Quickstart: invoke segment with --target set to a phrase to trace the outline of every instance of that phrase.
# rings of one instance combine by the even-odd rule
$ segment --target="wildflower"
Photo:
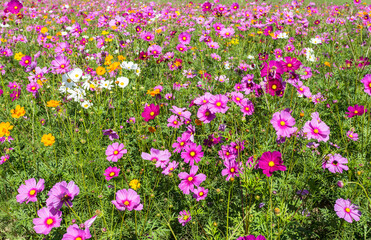
[[[218,95],[212,96],[208,105],[211,112],[212,113],[214,114],[219,112],[221,113],[225,113],[229,108],[227,105],[228,101],[228,97],[224,95],[220,94]]]
[[[182,119],[178,119],[178,116],[174,115],[171,115],[167,121],[168,121],[168,122],[167,126],[170,127],[178,128],[183,124],[181,120]]]
[[[304,126],[303,129],[303,131],[308,139],[315,139],[319,141],[319,142],[322,141],[327,142],[329,139],[330,129],[324,122],[320,121],[317,119],[312,119],[311,121],[307,121]]]
[[[186,32],[181,32],[183,33],[179,34],[178,39],[181,44],[189,45],[187,44],[189,44],[191,40],[191,36],[190,34]]]
[[[10,156],[8,155],[4,155],[6,156],[1,156],[0,161],[0,165],[4,164],[5,162],[9,160]]]
[[[277,112],[273,114],[273,118],[270,121],[276,131],[277,137],[289,137],[298,130],[297,129],[296,127],[292,127],[296,124],[295,120],[288,111],[284,110],[280,111],[282,112]]]
[[[34,178],[30,178],[32,179],[25,180],[25,186],[23,183],[18,189],[18,193],[20,193],[16,196],[17,202],[22,203],[26,201],[26,204],[31,201],[32,202],[36,202],[37,200],[37,193],[38,193],[44,190],[44,179],[40,179],[36,184],[36,180]]]
[[[140,184],[139,180],[135,179],[134,179],[129,182],[129,186],[134,190],[135,190],[139,189],[141,184]]]
[[[129,84],[129,79],[125,77],[119,77],[115,82],[119,87],[124,88]]]
[[[193,190],[192,192],[194,193],[193,197],[196,198],[196,201],[204,200],[207,197],[208,191],[209,190],[202,187],[198,187],[198,188]]]
[[[286,167],[287,166],[283,165],[283,161],[281,157],[281,153],[277,151],[273,152],[267,151],[269,152],[264,152],[259,160],[258,165],[259,163],[259,168],[262,169],[264,174],[268,177],[270,177],[274,171],[286,171]]]
[[[344,165],[344,164],[348,163],[348,160],[340,155],[341,154],[337,154],[333,155],[329,154],[330,155],[327,155],[322,165],[323,169],[327,168],[330,172],[335,173],[337,172],[342,173],[344,169],[345,171],[349,170],[348,166]]]
[[[44,143],[44,146],[52,146],[55,142],[55,137],[50,133],[48,134],[44,134],[41,140],[42,143]]]
[[[171,162],[169,162],[167,167],[165,168],[163,168],[163,170],[162,174],[167,175],[168,175],[174,171],[178,166],[179,164],[175,161]]]
[[[1,122],[0,125],[0,137],[7,136],[11,135],[10,134],[10,131],[8,130],[12,130],[14,126],[10,125],[10,123],[8,122],[4,123],[6,122]]]
[[[44,208],[41,209],[37,211],[39,218],[34,218],[32,223],[36,226],[33,227],[36,233],[45,235],[49,234],[52,228],[60,227],[61,222],[62,220],[61,216],[62,212],[57,210],[44,207]]]
[[[202,152],[202,146],[191,142],[187,143],[187,144],[183,150],[184,152],[181,153],[181,156],[183,160],[184,158],[184,162],[189,163],[192,167],[196,161],[197,164],[205,154]]]
[[[180,153],[185,147],[190,139],[191,135],[187,133],[183,133],[182,136],[177,138],[177,142],[173,143],[172,146],[172,147],[176,149],[172,152],[176,152]]]
[[[227,175],[226,181],[228,181],[235,178],[235,177],[239,177],[239,174],[241,170],[240,167],[241,164],[237,163],[235,160],[228,161],[230,160],[225,160],[223,164],[224,164],[226,168],[222,170],[221,174],[223,175],[221,176],[225,176]]]
[[[270,76],[271,76],[274,78],[279,78],[284,72],[284,67],[283,67],[281,62],[277,61],[271,61],[268,63],[264,62],[263,64],[263,68],[261,70],[261,77]]]
[[[298,59],[290,57],[284,57],[285,61],[281,61],[282,67],[283,65],[284,72],[294,71],[298,69],[299,69],[302,64]]]
[[[51,62],[52,68],[56,74],[60,74],[67,73],[69,70],[70,62],[67,57],[63,56],[64,55],[59,55]]]
[[[135,117],[132,117],[128,119],[127,122],[127,123],[134,124],[136,120]]]
[[[215,114],[211,112],[208,105],[202,105],[199,109],[197,113],[197,118],[198,116],[199,120],[205,123],[210,123],[214,118],[215,120],[216,115]]]
[[[159,167],[164,168],[170,160],[171,154],[168,150],[164,150],[164,151],[152,148],[151,147],[150,154],[148,153],[142,152],[141,156],[143,159],[151,161],[156,163],[156,167]]]
[[[148,122],[150,120],[155,118],[159,113],[159,109],[160,109],[159,105],[150,104],[149,106],[145,107],[144,112],[143,110],[142,116],[144,119],[144,121]]]
[[[106,169],[104,174],[102,175],[107,176],[104,178],[108,181],[115,177],[118,177],[120,172],[120,169],[116,167],[111,167],[111,166]]]
[[[137,192],[131,189],[125,190],[127,189],[121,189],[123,190],[119,190],[116,194],[116,200],[111,201],[116,207],[118,210],[122,211],[126,210],[130,211],[134,210],[139,211],[143,209],[143,205],[141,204],[140,203],[140,197],[137,193]]]
[[[363,83],[365,88],[364,91],[365,92],[370,95],[371,95],[371,74],[367,74],[361,81]]]
[[[25,115],[25,112],[24,107],[20,107],[20,105],[17,105],[15,109],[11,109],[11,116],[14,118],[19,118]]]
[[[27,85],[26,90],[29,92],[34,94],[35,97],[35,94],[39,91],[37,90],[41,87],[40,86],[36,81],[29,81],[31,82]]]
[[[123,155],[127,153],[127,149],[124,149],[124,144],[120,143],[122,144],[116,143],[112,143],[114,144],[109,145],[106,150],[105,154],[107,155],[107,158],[106,158],[108,161],[117,162]]]
[[[178,218],[179,223],[183,225],[181,226],[185,226],[186,223],[190,221],[191,221],[192,218],[190,212],[189,212],[185,210],[184,210],[180,212]]]
[[[354,141],[357,141],[358,139],[358,134],[353,132],[354,131],[348,131],[347,133],[347,137]]]
[[[72,201],[79,193],[79,187],[73,182],[75,181],[70,181],[67,185],[67,182],[63,181],[55,184],[49,192],[48,194],[49,198],[46,201],[48,208],[53,209],[61,209],[64,204],[68,207],[72,207],[73,205]]]
[[[86,221],[82,224],[80,224],[80,229],[79,226],[76,224],[74,224],[68,227],[67,229],[67,233],[64,234],[62,240],[83,240],[88,239],[92,237],[90,233],[90,229],[89,229],[94,222],[96,220],[97,216],[93,216],[93,217]]]
[[[99,75],[100,76],[105,74],[106,73],[106,69],[104,67],[98,66],[100,67],[97,67],[96,71],[97,75]]]
[[[246,99],[242,99],[241,104],[240,102],[241,107],[240,109],[243,114],[243,116],[250,115],[252,115],[254,112],[254,106],[252,102],[250,100]]]
[[[193,165],[190,170],[190,173],[182,172],[178,174],[178,177],[182,180],[180,184],[179,183],[179,188],[181,189],[184,194],[189,194],[191,190],[194,190],[194,186],[200,187],[199,186],[202,182],[206,180],[206,175],[201,173],[201,174],[196,175],[196,174],[198,170],[198,166],[194,165]]]
[[[119,137],[117,133],[111,129],[104,129],[106,130],[102,130],[103,135],[108,135],[110,140],[113,141],[115,139],[119,139]]]
[[[338,200],[337,198],[335,205],[334,204],[334,209],[339,218],[343,218],[346,221],[350,223],[352,223],[354,219],[354,221],[359,221],[362,213],[357,209],[360,208],[356,205],[351,203],[351,202],[349,199],[345,200],[346,199],[339,198]]]
[[[254,235],[247,235],[249,236],[240,237],[235,240],[266,240],[266,239],[263,235],[259,235],[255,237]]]
[[[365,107],[361,105],[357,105],[357,104],[353,106],[349,106],[348,109],[349,112],[346,112],[346,113],[348,116],[348,118],[351,118],[357,115],[360,116],[367,112],[367,108],[366,110]]]

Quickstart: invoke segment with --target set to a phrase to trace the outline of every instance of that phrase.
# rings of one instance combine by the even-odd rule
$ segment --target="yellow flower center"
[[[233,169],[232,167],[230,170],[231,173],[234,173],[235,171],[234,167]]]
[[[155,116],[153,115],[156,113],[152,112],[150,114],[151,116]]]
[[[193,179],[193,177],[188,177],[188,181],[192,181]]]
[[[240,98],[238,97],[235,99],[238,101],[240,101]]]
[[[300,91],[303,91],[303,88],[299,88]]]
[[[125,201],[124,204],[126,206],[130,205],[129,204],[129,201]]]
[[[283,121],[281,121],[280,124],[281,126],[285,126],[285,122]]]
[[[175,169],[173,168],[168,169],[171,171],[172,171]]]
[[[186,215],[183,217],[183,220],[187,220],[189,217],[190,216]]]
[[[351,211],[350,208],[346,207],[348,208],[345,208],[345,211],[348,213]]]
[[[76,240],[82,240],[82,238],[81,237],[77,237],[77,238],[74,239]]]
[[[176,125],[178,122],[176,121],[172,122]]]
[[[248,111],[249,111],[249,107],[246,107],[245,110]]]
[[[353,112],[356,114],[358,114],[358,111],[356,110]]]
[[[272,89],[274,90],[278,88],[277,87],[276,85],[272,85]]]
[[[270,161],[268,165],[270,166],[268,167],[272,167],[276,165],[275,164],[273,161]]]
[[[65,69],[65,64],[64,66],[63,64],[59,67],[63,69],[64,67]]]
[[[222,103],[218,102],[216,104],[218,107],[222,105],[220,104]]]
[[[108,175],[111,177],[115,175],[115,172],[112,172]]]
[[[182,146],[186,143],[183,142],[181,142],[180,145]]]
[[[317,134],[318,134],[319,130],[318,132],[318,129],[314,129],[313,132]]]
[[[369,86],[371,89],[371,83],[370,81]]]
[[[290,63],[286,66],[291,67],[292,67],[292,63],[291,65]]]
[[[196,155],[196,154],[193,150],[190,154],[192,157]]]
[[[49,218],[49,220],[48,218],[46,222],[48,226],[49,225],[53,224],[54,220],[53,222],[53,219]]]
[[[114,155],[117,155],[118,153],[118,151],[116,149],[114,152]]]
[[[204,194],[205,193],[201,192],[200,191],[199,196],[203,196]]]
[[[34,194],[35,196],[36,191],[35,190],[31,190],[29,193],[29,195],[33,196]]]

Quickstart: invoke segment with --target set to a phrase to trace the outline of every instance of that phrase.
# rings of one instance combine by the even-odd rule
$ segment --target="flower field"
[[[338,4],[294,0],[289,2],[241,1],[214,1],[166,3],[118,0],[92,1],[5,0],[0,7],[0,239],[57,239],[70,240],[103,239],[253,240],[278,239],[371,239],[371,4],[363,0],[354,0]]]

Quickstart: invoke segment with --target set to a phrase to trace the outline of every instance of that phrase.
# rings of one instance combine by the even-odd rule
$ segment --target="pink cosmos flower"
[[[220,32],[220,35],[224,38],[230,38],[234,36],[235,32],[235,30],[231,27],[227,28],[223,28]]]
[[[357,141],[358,139],[358,134],[353,132],[354,131],[348,131],[347,133],[347,137],[354,141]]]
[[[151,161],[156,163],[156,167],[160,167],[162,168],[166,167],[167,163],[170,161],[171,153],[167,150],[162,151],[157,149],[151,148],[150,153],[151,154],[143,152],[142,152],[141,156],[143,159]]]
[[[178,218],[179,223],[181,223],[183,227],[184,226],[185,226],[186,223],[190,221],[191,221],[192,218],[190,212],[189,212],[185,210],[184,210],[180,212]]]
[[[94,222],[96,220],[97,216],[93,216],[93,217],[86,221],[82,224],[80,224],[80,228],[77,224],[74,224],[68,227],[67,229],[67,233],[64,234],[62,240],[82,240],[89,239],[92,237],[90,233],[90,229],[89,229]]]
[[[60,209],[64,205],[71,207],[73,206],[72,200],[79,194],[79,187],[73,182],[75,181],[70,181],[67,185],[67,182],[63,181],[55,184],[49,192],[48,194],[49,198],[46,201],[48,208],[53,209]]]
[[[196,201],[204,200],[207,197],[208,191],[209,190],[202,187],[198,187],[198,188],[193,190],[192,192],[194,193],[193,196],[195,199],[196,197]]]
[[[38,90],[40,87],[40,85],[35,81],[30,81],[30,83],[26,86],[26,90],[31,93],[35,95],[38,91]]]
[[[298,59],[290,57],[284,57],[285,61],[281,61],[282,67],[283,65],[284,72],[294,71],[298,69],[299,69],[302,64]]]
[[[171,162],[169,162],[167,167],[163,168],[163,170],[162,174],[167,175],[168,175],[172,172],[177,168],[179,164],[175,161]]]
[[[158,58],[159,56],[162,52],[162,47],[161,47],[157,45],[151,45],[150,47],[149,45],[148,52],[147,50],[149,56],[153,56],[154,58]]]
[[[301,94],[308,98],[311,96],[310,88],[304,85],[302,81],[298,81],[294,86],[295,86],[299,94]]]
[[[304,134],[306,134],[306,137],[309,139],[315,139],[319,141],[319,142],[323,141],[326,142],[329,140],[330,128],[322,121],[320,121],[316,119],[312,119],[311,121],[307,121],[304,126],[303,129]]]
[[[145,119],[143,120],[147,122],[152,119],[153,119],[159,114],[160,106],[158,105],[150,104],[149,106],[145,107],[144,112],[143,110],[142,117]]]
[[[224,95],[220,94],[212,96],[208,105],[208,106],[212,114],[213,113],[225,113],[229,108],[227,105],[228,101],[228,97]]]
[[[123,190],[119,190],[116,194],[116,200],[111,201],[116,207],[118,210],[122,211],[126,210],[130,211],[134,210],[139,211],[143,209],[143,205],[141,204],[140,203],[140,197],[137,193],[137,192],[131,189],[125,190],[127,189],[121,189]]]
[[[185,118],[190,119],[191,115],[191,112],[190,111],[186,111],[186,108],[180,108],[175,106],[171,106],[173,107],[169,110],[173,113],[179,116],[180,117],[181,117]]]
[[[175,115],[171,115],[168,119],[168,121],[167,119],[168,123],[167,126],[170,127],[179,128],[182,124],[183,126],[183,122]]]
[[[198,119],[204,123],[210,123],[214,118],[215,120],[216,115],[213,113],[211,111],[208,105],[202,105],[198,110],[197,115]]]
[[[185,147],[183,150],[184,152],[181,153],[181,156],[183,160],[184,158],[184,162],[189,163],[192,167],[196,161],[197,164],[205,154],[202,152],[202,146],[195,143],[189,142]]]
[[[31,56],[29,56],[25,55],[27,56],[23,56],[19,63],[20,63],[20,65],[25,67],[31,65],[32,60]]]
[[[274,78],[278,78],[284,73],[284,69],[281,62],[272,60],[268,63],[264,62],[263,64],[263,68],[261,70],[261,77],[270,76]]]
[[[181,44],[189,45],[187,44],[189,44],[191,40],[191,36],[190,34],[186,32],[181,32],[183,33],[179,34],[178,39]]]
[[[344,164],[348,163],[348,160],[340,155],[341,154],[337,154],[333,155],[329,154],[330,155],[327,155],[322,165],[323,169],[327,168],[330,172],[335,173],[337,172],[342,173],[344,169],[345,171],[349,170],[348,166],[344,165]]]
[[[68,58],[62,55],[59,55],[51,62],[52,68],[56,74],[62,74],[66,73],[70,71],[70,62]]]
[[[54,209],[50,209],[45,207],[37,211],[39,218],[34,218],[32,223],[36,226],[33,227],[36,233],[45,235],[49,234],[52,228],[60,227],[60,225],[62,220],[61,216],[63,212]]]
[[[108,181],[115,177],[119,176],[120,169],[116,167],[111,167],[111,166],[106,169],[104,174],[103,175],[107,177],[105,179]]]
[[[34,178],[30,178],[32,179],[25,180],[25,186],[23,183],[18,189],[18,193],[20,193],[16,196],[17,202],[22,203],[26,201],[26,204],[31,201],[32,202],[36,202],[37,200],[37,193],[38,193],[44,190],[44,179],[40,179],[36,184],[36,180]]]
[[[354,219],[354,221],[359,221],[362,213],[358,210],[360,208],[356,205],[352,204],[350,200],[348,198],[347,200],[340,198],[341,199],[337,199],[335,205],[334,204],[334,209],[339,218],[343,218],[346,221],[350,223],[352,223]]]
[[[173,143],[172,147],[175,148],[173,152],[175,152],[180,153],[185,147],[190,140],[191,135],[187,133],[183,133],[182,136],[177,138],[177,142]]]
[[[365,88],[364,91],[365,92],[370,95],[371,95],[371,74],[367,74],[361,81],[363,83]]]
[[[224,164],[226,168],[222,170],[221,174],[223,175],[221,176],[225,176],[227,175],[226,181],[228,181],[232,178],[239,177],[239,174],[241,170],[241,164],[236,162],[237,161],[231,160],[232,161],[225,160],[223,164]]]
[[[189,194],[191,190],[194,190],[194,186],[195,186],[199,187],[202,182],[206,180],[206,175],[201,173],[201,174],[196,175],[196,174],[198,170],[198,166],[194,165],[193,165],[190,170],[190,173],[182,172],[178,174],[178,177],[182,180],[180,184],[179,183],[179,188],[181,189],[184,194]]]
[[[303,67],[304,72],[303,75],[300,75],[301,79],[306,80],[304,79],[308,79],[312,77],[312,72],[310,67]]]
[[[269,152],[264,152],[259,160],[258,165],[259,163],[259,168],[263,170],[263,174],[264,174],[268,177],[270,177],[274,171],[286,171],[286,167],[287,166],[283,165],[283,161],[281,157],[281,153],[277,151],[273,152],[267,151]]]
[[[270,121],[276,131],[277,137],[288,137],[288,138],[294,133],[297,131],[297,127],[292,127],[296,124],[295,120],[288,111],[284,110],[280,111],[282,112],[277,112],[273,114],[273,118]]]
[[[351,118],[357,115],[360,116],[367,112],[367,110],[364,106],[360,105],[357,105],[357,104],[353,106],[349,106],[348,109],[349,112],[346,112],[346,114],[347,114],[349,118]]]
[[[249,100],[247,99],[243,99],[241,102],[241,107],[240,109],[243,114],[243,116],[250,115],[252,115],[254,112],[254,107],[253,103]]]
[[[112,143],[114,144],[109,145],[106,150],[105,154],[107,155],[107,158],[106,158],[108,161],[117,162],[123,155],[127,153],[127,149],[124,149],[124,144],[120,143],[122,144],[116,143]]]
[[[23,4],[17,0],[11,0],[9,3],[8,1],[7,8],[3,11],[7,12],[7,11],[12,13],[14,14],[18,14],[23,7]]]

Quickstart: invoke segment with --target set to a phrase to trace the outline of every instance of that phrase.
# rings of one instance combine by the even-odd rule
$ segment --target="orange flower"
[[[151,126],[149,127],[148,128],[149,132],[154,133],[152,132],[156,132],[156,128]]]
[[[328,66],[326,67],[331,67],[331,66],[330,62],[325,62],[324,65]]]
[[[20,107],[20,105],[17,105],[15,109],[11,109],[11,114],[13,115],[10,115],[14,118],[19,118],[25,115],[25,112],[24,107]]]
[[[60,105],[60,102],[59,101],[51,100],[47,102],[47,107],[56,107]]]
[[[202,125],[202,121],[201,121],[197,119],[195,121],[196,125],[201,126]]]
[[[101,75],[100,76],[106,73],[106,71],[104,67],[98,66],[100,67],[97,67],[96,71],[97,75]]]
[[[4,123],[6,122],[2,122],[1,124],[0,122],[0,137],[7,136],[11,135],[10,134],[9,130],[12,130],[14,126],[10,125],[10,123],[8,122]]]
[[[42,143],[44,143],[44,146],[52,146],[55,142],[55,138],[50,132],[49,134],[45,135],[47,134],[44,134],[41,140]]]

